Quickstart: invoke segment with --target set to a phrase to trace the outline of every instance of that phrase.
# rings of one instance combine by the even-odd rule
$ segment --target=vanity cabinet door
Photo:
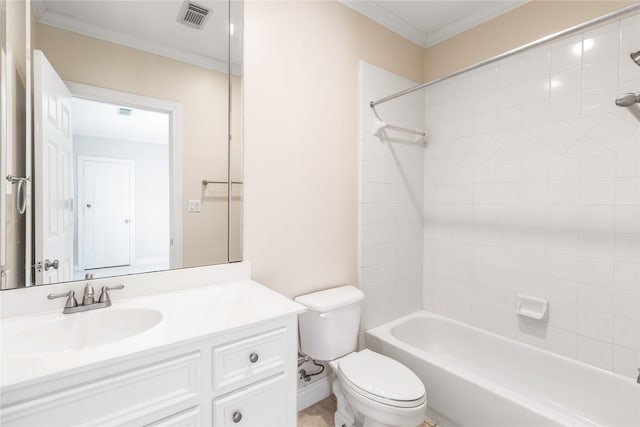
[[[114,375],[87,382],[69,383],[62,379],[58,385],[48,383],[45,387],[54,389],[45,392],[37,386],[31,389],[31,396],[25,396],[25,400],[3,408],[0,412],[0,423],[2,427],[67,426],[123,426],[144,425],[193,406],[199,396],[200,352],[193,352],[130,369],[130,365],[121,365],[122,371]]]
[[[287,409],[287,398],[286,375],[282,374],[250,386],[217,399],[213,401],[213,427],[225,426],[280,427],[287,426]]]

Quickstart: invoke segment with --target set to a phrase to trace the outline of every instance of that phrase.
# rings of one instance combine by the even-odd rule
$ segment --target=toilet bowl
[[[329,363],[336,375],[332,389],[338,401],[343,400],[344,405],[338,405],[337,418],[336,426],[361,425],[367,427],[416,427],[424,421],[427,400],[424,385],[415,374],[399,362],[366,349],[359,352],[355,352]],[[343,421],[350,421],[354,418],[350,424]]]
[[[417,427],[424,421],[426,410],[427,398],[424,384],[409,368],[390,358],[366,349],[356,353],[360,314],[360,307],[365,295],[358,289],[351,286],[343,286],[297,297],[295,300],[307,307],[307,311],[299,316],[300,345],[302,352],[316,360],[328,362],[335,373],[332,389],[337,399],[337,410],[334,417],[336,427]]]

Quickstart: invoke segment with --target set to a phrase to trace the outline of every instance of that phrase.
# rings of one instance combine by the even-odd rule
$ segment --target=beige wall
[[[62,78],[66,80],[181,103],[183,108],[183,210],[184,266],[193,266],[227,262],[227,217],[226,188],[212,185],[205,195],[201,183],[202,179],[225,180],[227,175],[227,113],[228,105],[227,92],[228,82],[227,75],[145,52],[40,24],[37,33],[38,42],[36,48],[42,50]],[[202,199],[202,213],[186,213],[188,199]],[[239,91],[235,90],[236,95],[239,100]]]
[[[632,1],[545,1],[536,0],[526,4],[456,36],[424,50],[424,70],[423,81],[428,81],[445,76],[451,73],[557,32],[584,22],[633,3]]]
[[[253,278],[282,293],[291,296],[341,284],[357,284],[357,217],[358,61],[364,60],[416,81],[422,78],[422,49],[337,2],[248,1],[245,6],[245,176],[244,257],[252,262]]]

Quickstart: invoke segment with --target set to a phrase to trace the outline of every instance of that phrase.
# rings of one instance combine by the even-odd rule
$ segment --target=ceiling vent
[[[178,22],[193,28],[200,29],[204,26],[210,14],[211,10],[190,1],[185,1],[182,6],[179,13],[178,18]]]

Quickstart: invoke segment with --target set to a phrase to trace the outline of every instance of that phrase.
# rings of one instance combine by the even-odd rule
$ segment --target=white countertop
[[[1,319],[0,334],[3,343],[0,349],[0,386],[4,388],[16,386],[52,375],[152,349],[161,348],[185,341],[208,336],[282,317],[299,314],[305,310],[303,306],[251,280],[243,280],[178,291],[161,293],[132,298],[113,300],[113,306],[82,313],[64,314],[58,310]],[[81,316],[100,311],[127,309],[140,308],[156,310],[164,315],[160,324],[137,336],[91,348],[57,354],[44,358],[17,357],[8,350],[8,338],[41,324],[58,320],[66,316]]]

